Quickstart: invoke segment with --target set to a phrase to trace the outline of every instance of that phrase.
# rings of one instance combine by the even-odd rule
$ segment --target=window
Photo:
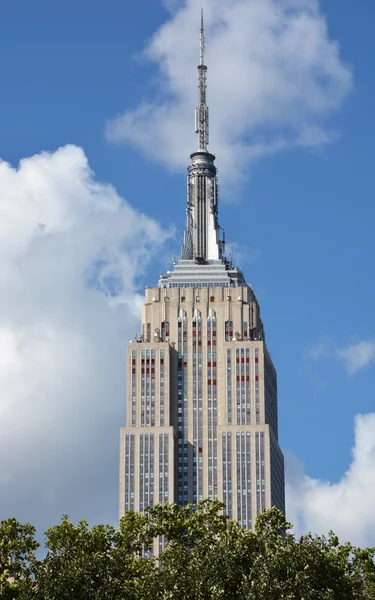
[[[233,337],[233,321],[226,321],[225,324],[225,339],[226,341],[230,341]]]
[[[166,337],[167,339],[169,336],[169,322],[167,321],[163,321],[161,324],[161,334],[160,336],[162,341],[166,341]]]
[[[197,303],[200,302],[200,297],[198,296],[197,295],[196,300]]]
[[[211,296],[210,299],[211,302],[214,302],[215,301],[215,297],[213,296]]]

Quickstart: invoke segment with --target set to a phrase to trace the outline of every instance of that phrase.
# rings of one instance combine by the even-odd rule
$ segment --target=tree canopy
[[[175,505],[155,506],[142,515],[129,512],[120,522],[118,529],[107,525],[98,525],[91,528],[85,520],[74,526],[66,515],[59,524],[47,530],[45,543],[48,555],[38,560],[34,554],[38,547],[35,529],[31,524],[22,525],[13,518],[0,522],[0,598],[6,600],[100,600],[329,600],[375,600],[375,548],[359,549],[349,543],[341,544],[333,532],[327,536],[307,535],[296,539],[282,513],[275,508],[259,514],[254,533],[245,530],[222,514],[223,505],[216,501],[205,500],[199,504],[179,508]],[[153,556],[151,548],[161,540],[165,542],[159,556]]]

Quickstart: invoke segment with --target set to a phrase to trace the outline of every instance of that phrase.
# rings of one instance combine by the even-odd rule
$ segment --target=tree
[[[24,526],[13,520],[3,522],[0,526],[0,598],[24,600],[107,600],[359,600],[375,600],[375,549],[359,549],[348,543],[340,544],[338,538],[331,532],[327,537],[307,535],[297,540],[291,532],[291,526],[276,508],[259,514],[254,532],[245,531],[223,514],[223,505],[216,501],[205,500],[197,505],[179,508],[175,505],[156,506],[147,510],[144,515],[129,512],[121,521],[118,530],[110,526],[98,525],[90,528],[84,520],[74,526],[65,515],[60,524],[49,529],[46,534],[47,557],[38,561],[33,554],[37,547],[34,528],[28,524]],[[145,558],[155,540],[164,540],[166,545],[158,557]],[[14,576],[13,582],[9,581],[10,574]]]
[[[126,598],[130,600],[139,598],[145,582],[155,568],[154,562],[141,557],[142,548],[151,543],[148,527],[148,518],[134,513],[129,513],[121,522],[118,532],[112,526],[98,525],[90,529],[87,522],[82,520],[75,527],[65,515],[61,523],[46,532],[47,557],[35,565],[35,572],[38,583],[38,598],[47,600],[109,600]]]
[[[29,523],[22,525],[15,518],[0,521],[0,598],[3,600],[8,600],[28,598],[35,584],[32,574],[32,569],[31,564],[35,558],[34,552],[39,546],[35,539],[35,528]]]
[[[374,599],[375,580],[374,549],[361,550],[349,544],[340,545],[337,537],[331,532],[328,537],[307,535],[297,541],[291,531],[291,526],[280,511],[274,508],[259,515],[254,533],[243,530],[221,514],[222,505],[218,502],[204,501],[196,507],[189,506],[179,509],[174,506],[156,507],[148,512],[157,534],[166,536],[170,541],[160,557],[161,565],[156,573],[158,598],[180,600],[266,600],[365,600]]]

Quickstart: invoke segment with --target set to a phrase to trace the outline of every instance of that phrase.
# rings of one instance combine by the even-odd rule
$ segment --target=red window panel
[[[212,334],[214,336],[216,336],[216,331],[213,331]]]
[[[215,297],[213,296],[211,296],[210,299],[211,302],[214,302],[215,301]]]
[[[211,367],[211,361],[208,361],[207,365],[209,366],[207,367]]]
[[[216,361],[212,361],[214,362],[212,363],[215,368],[217,364]]]
[[[259,381],[259,377],[257,374],[255,377],[255,381]]]
[[[211,342],[209,339],[207,342],[208,347],[209,346],[211,346]]]
[[[259,361],[258,357],[255,357],[255,363],[258,363]]]
[[[161,357],[160,362],[161,365],[164,364],[164,359],[162,358]]]
[[[215,378],[213,381],[213,382],[214,387],[217,383],[217,381]]]
[[[196,327],[196,322],[193,322],[192,324],[193,328]]]
[[[134,367],[132,370],[132,374],[135,374],[136,373],[136,369]]]

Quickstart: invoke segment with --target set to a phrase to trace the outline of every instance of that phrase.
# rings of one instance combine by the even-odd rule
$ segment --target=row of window
[[[251,489],[251,462],[246,458],[250,458],[250,432],[236,432],[236,456],[237,478],[237,522],[242,526],[251,530],[252,520]]]
[[[229,432],[222,433],[222,471],[223,475],[222,484],[223,501],[225,505],[225,513],[232,517],[233,509],[233,494],[236,494],[237,513],[236,518],[239,524],[243,527],[251,530],[252,524],[252,491],[251,452],[251,433],[246,431],[233,433]],[[264,442],[264,432],[255,432],[255,444],[256,480],[254,481],[256,493],[256,507],[257,513],[265,507],[265,488],[266,486],[265,475]],[[233,488],[232,473],[232,444],[235,443],[236,489]]]
[[[256,339],[256,336],[252,329],[249,329],[247,321],[242,323],[242,333],[234,332],[233,323],[232,319],[225,322],[225,340],[230,341],[238,339]],[[155,330],[154,336],[157,341],[166,341],[170,336],[170,325],[169,321],[162,321],[160,329]],[[142,336],[142,340],[148,342],[152,342],[151,329],[151,323],[146,323],[146,335]],[[196,327],[196,322],[202,319],[201,311],[196,308],[194,315],[194,320],[192,324],[193,328]],[[216,312],[212,309],[210,309],[207,319],[208,321],[212,320],[216,320]],[[187,314],[185,310],[181,310],[180,313],[179,322],[182,320],[187,320]]]
[[[217,396],[216,373],[216,368],[209,361],[207,364],[207,412],[208,434],[208,492],[211,497],[217,498],[217,418],[216,414],[217,408]],[[211,318],[208,322],[207,337],[207,346],[216,347],[216,320]]]
[[[228,515],[232,519],[232,473],[231,469],[232,453],[232,445],[231,432],[227,432],[222,434],[222,482],[223,488],[222,492],[223,496],[223,502],[225,506],[224,513]]]
[[[227,287],[231,288],[238,287],[236,280],[231,280],[223,282],[213,280],[211,281],[201,282],[199,285],[200,288],[205,288],[220,287],[227,288]],[[163,286],[165,288],[186,288],[190,287],[195,289],[197,286],[196,282],[187,282],[185,281],[180,283],[169,283]]]
[[[160,433],[159,436],[159,504],[168,503],[169,496],[168,492],[169,478],[168,466],[169,462],[168,456],[169,452],[169,441],[168,434],[164,433]]]
[[[265,500],[265,466],[264,443],[264,432],[255,432],[255,442],[256,464],[256,476],[257,482],[261,480],[263,484],[261,488],[259,484],[257,487],[256,497],[257,507],[257,514],[266,507]]]
[[[134,450],[135,438],[134,434],[126,434],[125,439],[125,501],[124,505],[125,511],[134,511],[134,467],[134,460],[135,454]]]
[[[139,484],[139,512],[142,513],[147,506],[153,507],[154,503],[154,466],[153,462],[154,450],[154,433],[146,433],[140,435],[139,441],[140,445],[139,452],[140,461]]]
[[[193,330],[197,333],[193,338],[193,362],[192,366],[193,372],[193,460],[193,502],[196,503],[203,498],[203,466],[202,445],[203,429],[202,420],[199,416],[202,412],[202,387],[203,383],[202,374],[202,361],[195,357],[199,354],[199,348],[202,344],[202,324],[200,311],[196,310],[194,315],[194,319],[192,324]]]
[[[187,470],[188,460],[187,446],[188,442],[187,437],[187,430],[188,426],[187,415],[187,356],[188,352],[187,337],[187,322],[182,313],[182,317],[179,321],[178,326],[178,350],[179,354],[178,361],[178,435],[179,439],[178,454],[178,463],[184,466],[182,471],[178,473],[178,492],[177,497],[179,505],[187,504],[187,493],[188,474]]]

